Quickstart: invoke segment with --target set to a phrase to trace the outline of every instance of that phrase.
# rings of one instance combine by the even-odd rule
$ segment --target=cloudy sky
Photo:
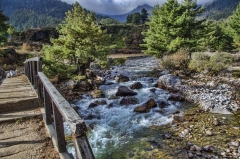
[[[109,14],[114,15],[127,13],[131,11],[135,8],[140,5],[149,4],[147,5],[153,6],[158,3],[160,5],[166,1],[167,0],[61,0],[71,4],[77,1],[81,4],[80,5],[89,10],[92,10],[96,12],[96,13]],[[211,0],[198,0],[198,2],[199,4],[203,4],[210,1]],[[180,1],[182,0],[178,0]]]

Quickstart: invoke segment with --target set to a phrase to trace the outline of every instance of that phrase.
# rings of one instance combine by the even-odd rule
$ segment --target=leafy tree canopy
[[[240,48],[240,2],[236,10],[233,14],[233,15],[228,18],[228,24],[231,29],[234,40],[235,43],[238,48]]]
[[[204,7],[197,7],[197,4],[195,0],[184,0],[181,4],[176,0],[169,0],[160,7],[159,5],[155,5],[151,17],[150,22],[148,22],[149,28],[147,32],[143,32],[144,40],[145,44],[141,44],[148,49],[142,51],[147,54],[153,55],[159,58],[163,57],[165,55],[170,54],[182,49],[186,50],[189,54],[196,49],[196,45],[199,38],[199,32],[202,27],[202,22],[205,20],[199,21],[196,20],[196,16],[200,14],[204,11]]]
[[[43,53],[46,60],[61,63],[63,63],[64,59],[68,59],[74,62],[78,67],[79,71],[83,74],[85,74],[85,69],[89,67],[91,61],[95,59],[106,60],[107,56],[111,49],[107,45],[109,38],[105,31],[102,31],[100,27],[95,24],[95,14],[86,12],[79,4],[77,1],[73,6],[73,9],[67,12],[65,20],[61,23],[57,29],[60,34],[58,39],[50,39],[54,46],[43,46]]]

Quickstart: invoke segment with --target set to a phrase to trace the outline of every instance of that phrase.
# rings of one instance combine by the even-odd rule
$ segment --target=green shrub
[[[219,74],[219,72],[229,67],[233,62],[233,58],[231,54],[223,52],[219,52],[221,53],[216,53],[212,56],[211,57],[209,63],[208,62],[207,67],[211,74]]]
[[[184,51],[180,51],[176,53],[165,57],[163,58],[161,64],[164,68],[169,69],[173,69],[171,70],[176,69],[185,70],[188,66],[190,60],[188,54]]]
[[[200,72],[205,70],[210,59],[210,56],[209,56],[204,53],[194,53],[192,56],[192,58],[189,64],[188,68],[192,71]]]

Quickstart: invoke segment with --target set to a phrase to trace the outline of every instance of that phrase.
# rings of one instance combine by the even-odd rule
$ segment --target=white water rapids
[[[111,71],[111,76],[115,76],[117,74],[122,74],[130,77],[134,77],[134,82],[133,80],[123,83],[117,83],[113,80],[108,80],[107,83],[112,82],[112,85],[103,85],[99,87],[105,94],[107,98],[93,99],[89,95],[85,95],[82,100],[81,100],[74,104],[79,107],[79,113],[88,126],[92,128],[88,137],[96,158],[105,158],[101,155],[108,153],[111,159],[111,151],[117,151],[118,147],[122,147],[129,142],[139,138],[139,136],[147,138],[146,133],[141,132],[152,126],[158,126],[172,122],[172,114],[181,107],[181,103],[167,100],[170,94],[168,91],[153,87],[157,82],[158,78],[148,77],[142,77],[143,74],[151,71],[155,68],[158,68],[158,61],[152,57],[146,57],[146,58],[127,60],[124,66],[118,67],[114,67]],[[139,104],[125,106],[119,104],[122,97],[118,98],[115,95],[119,86],[126,86],[130,87],[135,81],[141,82],[144,87],[138,90],[133,90],[138,93],[135,97],[139,100]],[[152,97],[155,101],[163,101],[167,103],[167,108],[161,108],[157,107],[152,109],[149,113],[140,113],[134,112],[134,108],[148,101]],[[90,108],[88,106],[96,101],[106,101],[106,104],[97,106],[98,107]],[[67,150],[74,154],[73,147],[69,146]],[[155,88],[155,92],[150,90]],[[65,128],[67,132],[67,127],[65,127]]]

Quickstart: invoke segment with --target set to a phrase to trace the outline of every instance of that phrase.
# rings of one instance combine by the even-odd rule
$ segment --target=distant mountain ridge
[[[10,20],[9,19],[9,23],[15,27],[19,32],[28,28],[52,27],[55,27],[64,20],[65,16],[65,14],[67,11],[72,9],[72,5],[69,4],[60,0],[1,0],[1,10],[3,10],[4,14],[8,16]],[[110,18],[107,16],[100,15],[96,15],[98,21],[105,18]]]
[[[240,0],[212,0],[212,1],[205,4],[203,5],[206,7],[206,11],[202,15],[208,19],[215,20],[225,19],[232,15],[233,11],[235,11],[237,7],[237,6],[240,2]]]
[[[129,14],[132,14],[137,12],[141,13],[141,10],[144,8],[147,10],[149,15],[150,15],[151,11],[151,10],[154,8],[146,4],[145,5],[139,6],[131,11],[131,12],[125,14],[119,15],[106,15],[112,18],[116,19],[122,22],[126,22],[126,19]]]

